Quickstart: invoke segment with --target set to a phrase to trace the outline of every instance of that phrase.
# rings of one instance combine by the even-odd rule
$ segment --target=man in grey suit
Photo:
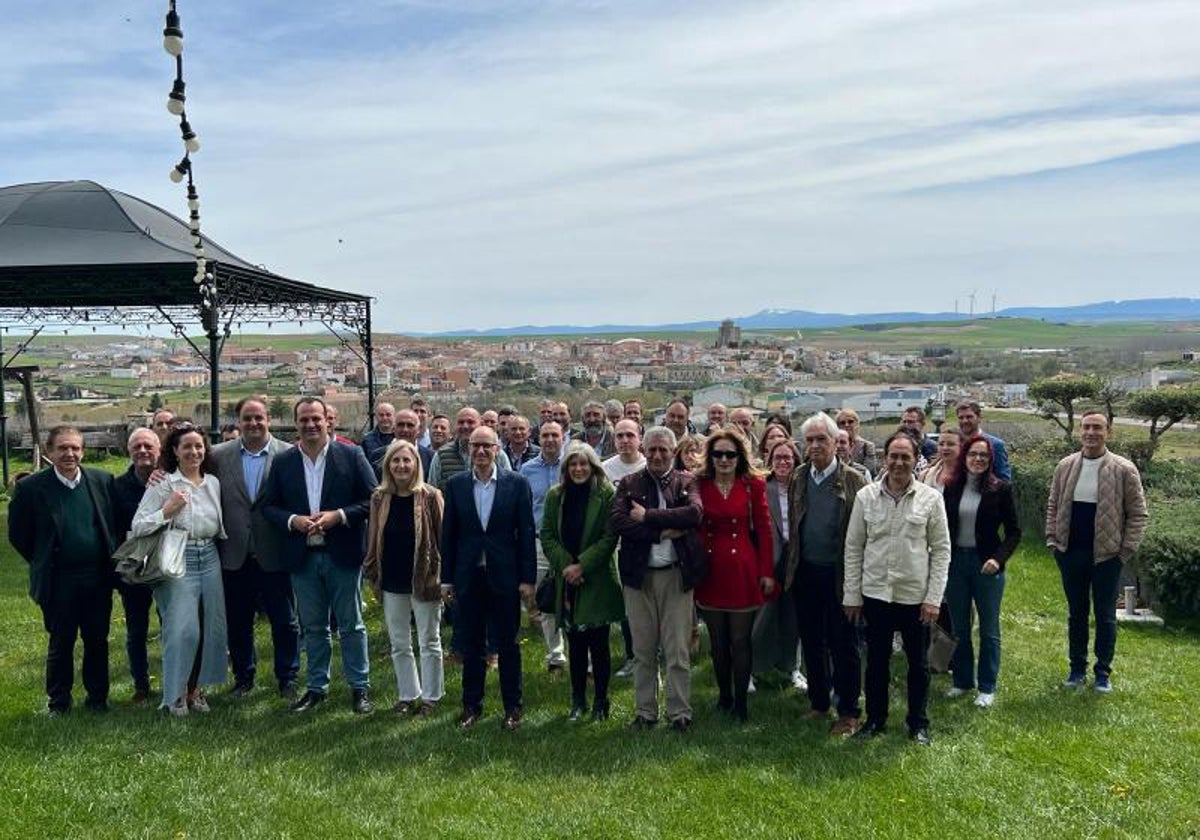
[[[213,447],[212,456],[222,489],[222,514],[228,539],[218,542],[226,605],[229,654],[234,677],[233,696],[245,696],[254,686],[257,662],[254,641],[254,619],[260,598],[271,626],[275,675],[281,696],[295,700],[299,667],[299,629],[290,577],[283,565],[281,547],[282,533],[263,518],[261,504],[274,458],[292,446],[270,435],[268,410],[264,398],[246,397],[235,406],[241,437]]]

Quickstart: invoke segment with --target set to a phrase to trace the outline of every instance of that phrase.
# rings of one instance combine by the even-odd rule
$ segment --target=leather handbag
[[[934,673],[947,673],[950,669],[950,664],[957,645],[957,639],[935,622],[930,627],[930,640],[927,655],[929,670]]]

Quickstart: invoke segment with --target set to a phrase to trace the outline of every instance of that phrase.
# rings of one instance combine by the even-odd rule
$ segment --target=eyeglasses
[[[471,442],[469,445],[472,450],[484,450],[489,449],[496,445],[492,443],[488,442]]]
[[[739,457],[737,451],[721,450],[713,450],[710,456],[714,459],[736,459]]]

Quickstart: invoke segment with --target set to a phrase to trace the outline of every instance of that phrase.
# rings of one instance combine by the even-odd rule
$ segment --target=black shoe
[[[740,723],[748,723],[748,706],[744,703],[735,703],[731,710],[731,714],[734,720]]]
[[[290,711],[298,713],[305,712],[310,710],[319,704],[325,701],[326,697],[325,693],[309,690],[303,694],[299,700],[294,703],[289,707]]]
[[[229,695],[233,698],[243,698],[252,692],[253,688],[253,683],[249,682],[236,682],[229,692]]]
[[[352,693],[351,708],[355,714],[363,715],[373,713],[374,707],[368,696],[368,691],[365,689],[355,689]]]
[[[458,728],[465,730],[473,728],[482,716],[482,710],[464,708],[458,719],[457,724]]]
[[[515,731],[520,728],[523,718],[521,707],[514,707],[508,711],[501,725],[504,730],[509,731]]]
[[[591,717],[593,721],[597,722],[607,720],[610,714],[610,705],[608,701],[596,701],[593,706]]]
[[[932,742],[931,736],[927,727],[922,726],[910,730],[909,735],[910,739],[914,741],[919,745],[924,746],[929,746]]]
[[[656,725],[658,721],[638,715],[630,722],[629,727],[634,730],[652,730]]]
[[[109,707],[106,699],[94,699],[89,697],[84,700],[83,707],[89,711],[102,713],[108,711]]]
[[[280,698],[290,701],[295,701],[299,694],[297,683],[291,682],[280,684],[279,691]]]
[[[579,722],[584,718],[587,712],[585,703],[575,703],[572,707],[567,719],[572,722]]]
[[[885,724],[878,721],[868,719],[858,730],[853,737],[861,739],[867,739],[882,736],[885,732]]]
[[[730,697],[719,697],[716,704],[717,709],[719,712],[728,713],[732,712],[734,707],[734,700]]]
[[[150,698],[150,689],[148,685],[136,687],[130,701],[135,705],[140,705],[146,703]]]
[[[681,717],[671,721],[670,726],[670,730],[680,733],[687,733],[691,731],[692,725],[691,718]]]

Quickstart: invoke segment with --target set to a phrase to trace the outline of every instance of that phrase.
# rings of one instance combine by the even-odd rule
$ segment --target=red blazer
[[[704,514],[700,530],[710,563],[709,575],[696,589],[696,600],[699,606],[716,609],[739,610],[761,606],[767,600],[761,593],[759,578],[774,577],[772,529],[764,480],[743,477],[735,482],[728,498],[724,498],[712,480],[702,479],[698,481]],[[750,524],[752,520],[757,546],[751,539]]]

